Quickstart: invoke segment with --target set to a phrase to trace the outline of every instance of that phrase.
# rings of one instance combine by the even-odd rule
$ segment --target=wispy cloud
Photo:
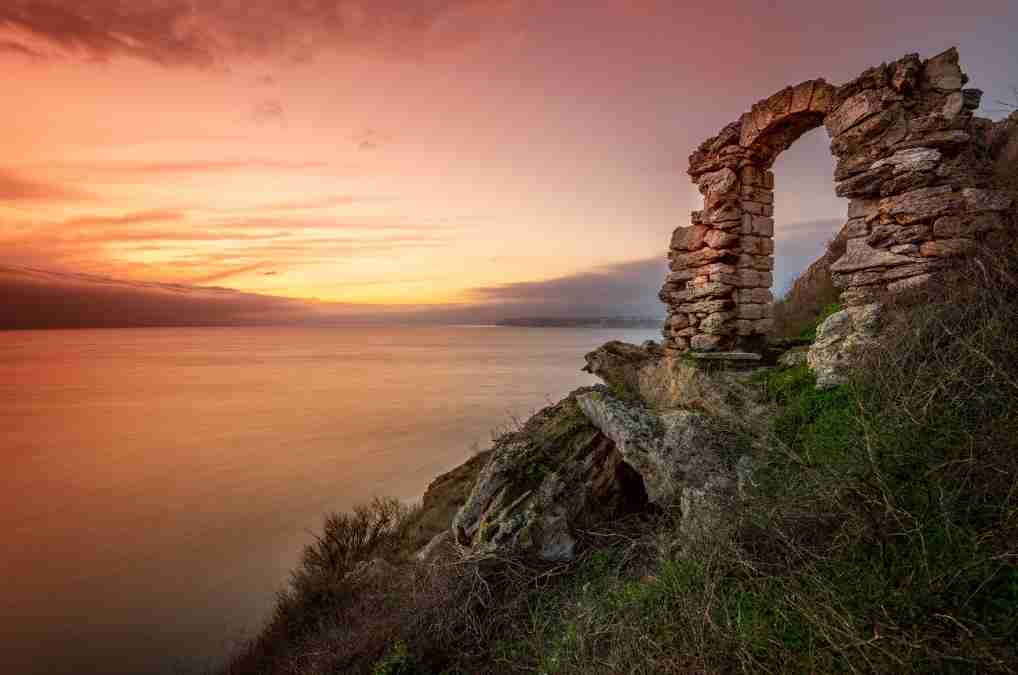
[[[243,2],[196,2],[192,0],[92,0],[76,3],[53,0],[6,0],[0,7],[0,38],[21,50],[51,57],[73,57],[102,62],[121,55],[169,66],[207,67],[228,65],[236,58],[276,58],[294,62],[310,60],[320,50],[363,44],[401,47],[412,41],[433,48],[462,44],[488,31],[505,28],[508,19],[519,16],[525,3],[514,0],[430,0],[424,3],[401,0],[380,0],[340,2],[333,0],[247,0]]]
[[[252,118],[256,123],[263,124],[280,124],[284,122],[285,118],[285,112],[281,101],[274,99],[257,102],[253,107],[252,112]]]
[[[92,198],[88,193],[74,188],[36,180],[22,176],[12,171],[0,168],[0,200],[13,202],[28,201],[79,201]]]

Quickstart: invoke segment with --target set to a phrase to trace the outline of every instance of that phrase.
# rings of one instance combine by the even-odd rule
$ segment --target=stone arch
[[[848,217],[841,235],[847,239],[846,253],[830,267],[845,304],[866,304],[880,295],[918,285],[973,250],[977,241],[1002,230],[1001,212],[1010,207],[1010,198],[990,188],[990,163],[985,140],[993,123],[973,117],[981,96],[980,90],[962,88],[968,78],[959,67],[957,50],[952,49],[922,63],[916,54],[868,70],[851,82],[836,87],[819,78],[788,87],[763,100],[703,144],[690,156],[688,172],[704,198],[703,210],[693,211],[690,225],[676,228],[669,249],[669,273],[659,296],[669,309],[663,335],[668,351],[759,352],[772,328],[771,295],[774,242],[774,177],[770,170],[777,156],[808,131],[824,125],[831,139],[838,196],[849,198]]]

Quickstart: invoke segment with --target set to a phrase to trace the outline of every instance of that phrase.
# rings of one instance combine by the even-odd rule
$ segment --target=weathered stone
[[[919,254],[919,245],[912,243],[914,244],[900,244],[891,246],[889,250],[894,254],[914,256]]]
[[[895,110],[883,110],[835,137],[831,142],[830,149],[835,155],[840,156],[859,152],[863,146],[871,143],[877,145],[878,149],[885,146],[889,147],[894,144],[882,140],[884,134],[892,129],[899,117],[899,113]]]
[[[710,229],[703,225],[692,225],[685,227],[679,227],[674,231],[670,245],[671,249],[681,251],[694,251],[703,247],[705,238]]]
[[[773,270],[774,261],[772,257],[761,255],[740,254],[738,258],[738,265],[743,268],[748,268],[757,270],[768,271]]]
[[[912,259],[905,256],[896,255],[889,252],[873,248],[860,238],[848,240],[846,252],[841,258],[831,265],[831,272],[845,273],[880,267],[888,267],[912,263]]]
[[[835,137],[869,117],[882,110],[882,101],[879,92],[872,90],[867,90],[853,96],[844,101],[835,111],[827,115],[824,122],[830,136]]]
[[[739,319],[747,319],[752,320],[765,318],[765,305],[761,304],[740,304],[737,308],[737,315]]]
[[[759,256],[765,256],[772,255],[774,250],[774,243],[772,237],[754,236],[743,236],[739,241],[739,250],[744,253]]]
[[[733,192],[737,189],[738,177],[732,169],[728,168],[724,168],[717,171],[704,174],[699,176],[697,180],[697,184],[700,191],[708,200],[708,203],[715,197]]]
[[[982,189],[966,188],[960,192],[969,211],[1005,211],[1011,208],[1014,201],[1010,195],[1003,191]]]
[[[850,201],[848,211],[848,217],[851,219],[859,218],[868,219],[877,213],[879,205],[879,200],[873,199],[859,199],[857,198]]]
[[[744,201],[752,201],[767,204],[773,204],[774,198],[774,194],[772,190],[750,185],[743,185],[740,192],[741,196]]]
[[[675,270],[693,267],[699,267],[703,265],[728,259],[734,259],[735,253],[727,250],[718,250],[707,247],[696,251],[682,254],[674,253],[670,256],[671,269]]]
[[[704,334],[701,333],[693,336],[690,340],[690,348],[699,351],[715,351],[721,348],[723,341],[723,336]]]
[[[935,266],[933,260],[918,258],[910,258],[911,263],[889,268],[875,268],[848,274],[835,273],[835,282],[842,281],[839,286],[849,286],[854,288],[886,284],[890,282],[930,272]]]
[[[789,112],[794,113],[808,111],[813,95],[814,86],[817,81],[811,80],[799,84],[793,87],[792,95],[792,99]]]
[[[957,117],[965,108],[965,100],[964,95],[959,90],[949,95],[940,113],[943,117],[951,119]]]
[[[942,156],[938,149],[930,148],[916,147],[907,149],[898,150],[888,158],[875,162],[871,168],[876,169],[886,166],[891,166],[895,174],[918,171],[929,171],[935,168]]]
[[[870,229],[864,218],[860,217],[856,217],[849,220],[843,227],[841,233],[844,238],[849,239],[869,235]]]
[[[769,217],[773,215],[773,205],[760,202],[747,201],[743,200],[741,204],[743,211],[750,214]]]
[[[765,288],[745,288],[737,291],[737,299],[740,304],[751,303],[756,303],[765,304],[773,302],[773,297],[771,291]]]
[[[716,224],[727,222],[733,222],[738,223],[741,219],[743,212],[737,200],[728,202],[723,202],[704,210],[702,218],[704,224]]]
[[[942,148],[949,148],[964,145],[970,142],[972,138],[970,134],[964,131],[958,130],[944,130],[940,131],[934,131],[914,136],[895,144],[894,147],[898,149],[906,149],[919,147]]]
[[[819,113],[825,115],[829,113],[835,99],[837,88],[821,79],[815,81],[812,98],[809,107],[810,112]]]
[[[960,89],[969,80],[963,73],[959,65],[958,54],[956,48],[952,48],[930,59],[924,64],[923,81],[929,86],[937,89],[951,91]]]
[[[837,196],[854,198],[875,196],[880,194],[881,189],[884,184],[893,174],[893,170],[889,165],[878,168],[872,169],[847,179],[837,184],[836,189]]]
[[[723,297],[731,294],[735,287],[729,285],[715,282],[710,282],[699,285],[690,285],[691,298],[696,299],[710,297]]]
[[[898,92],[904,95],[909,95],[915,90],[918,84],[922,67],[917,55],[912,54],[896,62],[890,85]]]
[[[704,242],[713,249],[735,248],[740,239],[738,234],[728,232],[720,230],[711,230],[705,237]]]
[[[932,279],[932,275],[927,273],[914,276],[892,282],[887,285],[888,292],[893,293],[900,293],[905,291],[917,289],[922,287],[929,283]]]
[[[865,240],[868,245],[877,248],[888,248],[893,245],[910,244],[916,244],[932,239],[932,229],[927,223],[917,223],[905,226],[890,224],[874,226],[870,234]]]
[[[963,216],[945,216],[937,219],[933,227],[933,234],[938,239],[945,239],[959,237],[969,237],[979,234],[1003,228],[1003,220],[1000,214],[995,212],[983,212],[985,213],[970,214]]]
[[[735,302],[730,299],[715,299],[711,300],[705,300],[678,305],[677,309],[681,312],[689,314],[702,313],[708,314],[727,310],[735,306]]]
[[[803,347],[801,348],[795,348],[788,351],[781,355],[778,359],[778,364],[787,368],[795,367],[807,363],[807,354],[808,348]]]
[[[972,252],[975,248],[975,243],[973,239],[958,238],[939,240],[923,243],[920,249],[921,255],[925,257],[962,257]]]
[[[946,214],[956,209],[961,205],[963,197],[949,186],[924,188],[881,199],[879,205],[879,213],[901,224],[905,224],[933,218]]]
[[[731,321],[736,318],[736,314],[732,312],[716,312],[709,315],[700,322],[699,327],[704,333],[715,335],[728,335],[735,332],[735,326]]]
[[[818,389],[824,389],[839,385],[846,381],[849,369],[856,352],[871,344],[879,329],[882,308],[878,303],[856,307],[849,307],[830,316],[817,328],[817,337],[807,354],[807,361],[816,374]]]

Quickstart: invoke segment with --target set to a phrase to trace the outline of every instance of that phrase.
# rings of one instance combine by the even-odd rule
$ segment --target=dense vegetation
[[[551,673],[766,672],[1010,672],[1018,670],[1018,337],[1018,246],[987,253],[944,283],[899,300],[886,314],[890,324],[848,384],[819,392],[806,366],[758,370],[754,380],[775,408],[768,427],[744,430],[759,439],[752,482],[724,529],[689,530],[671,508],[597,526],[583,533],[577,560],[555,565],[453,551],[434,565],[418,563],[411,554],[419,547],[421,513],[387,500],[327,521],[323,536],[308,549],[266,632],[233,660],[229,673],[429,673],[528,672]],[[798,333],[810,334],[828,302],[816,302]],[[479,466],[459,481],[467,485]]]

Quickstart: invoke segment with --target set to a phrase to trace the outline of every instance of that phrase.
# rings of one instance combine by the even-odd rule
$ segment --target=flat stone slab
[[[687,353],[693,358],[701,360],[743,361],[760,361],[763,357],[759,354],[747,352],[699,352],[691,351]]]

